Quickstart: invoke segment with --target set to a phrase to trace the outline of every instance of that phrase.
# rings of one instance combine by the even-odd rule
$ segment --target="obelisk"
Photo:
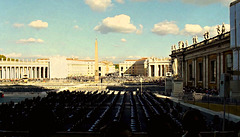
[[[95,82],[98,82],[99,80],[99,74],[98,61],[98,43],[96,38],[95,43]]]

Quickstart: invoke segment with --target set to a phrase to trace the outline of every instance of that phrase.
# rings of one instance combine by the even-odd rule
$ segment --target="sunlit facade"
[[[49,62],[48,61],[38,60],[32,61],[34,60],[19,60],[3,59],[3,57],[0,61],[0,79],[21,79],[25,77],[27,77],[31,79],[48,78],[50,77],[49,64]]]
[[[52,58],[42,59],[38,59],[34,61],[30,60],[9,60],[7,61],[3,59],[0,60],[0,79],[3,80],[12,80],[21,79],[25,77],[29,78],[30,79],[41,79],[60,78],[64,78],[78,76],[94,76],[95,65],[95,61],[93,60],[82,60],[74,58],[56,57],[50,57]],[[103,61],[99,63],[99,76],[104,76],[108,74],[116,72],[115,71],[115,67],[112,62],[107,61]]]
[[[181,47],[175,50],[172,50],[172,54],[170,55],[172,59],[173,69],[173,75],[183,80],[183,85],[191,87],[198,87],[214,89],[220,90],[220,82],[221,74],[226,73],[232,70],[232,51],[230,47],[230,32],[225,32],[227,33],[220,34],[216,36],[202,41],[191,45],[186,47]]]
[[[171,63],[170,58],[160,58],[150,57],[148,58],[143,58],[136,60],[126,60],[122,63],[119,64],[119,76],[128,76],[130,75],[135,76],[139,76],[156,77],[165,77],[167,73],[167,72],[171,72]]]

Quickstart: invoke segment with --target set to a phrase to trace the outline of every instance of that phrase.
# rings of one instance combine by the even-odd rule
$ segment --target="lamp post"
[[[140,90],[142,96],[142,78],[140,78],[141,88],[141,92]]]

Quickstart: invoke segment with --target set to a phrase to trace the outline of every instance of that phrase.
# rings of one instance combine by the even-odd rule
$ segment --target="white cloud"
[[[80,57],[78,56],[72,55],[71,58],[75,58],[78,59]]]
[[[199,25],[197,24],[186,24],[184,28],[181,32],[182,35],[191,35],[189,36],[196,35],[201,36],[204,32],[203,28]]]
[[[143,57],[139,56],[129,56],[126,58],[131,59],[141,59]]]
[[[45,42],[41,39],[38,39],[31,38],[27,39],[21,39],[16,42],[18,44],[23,44],[36,43],[41,43]]]
[[[79,27],[80,26],[76,25],[75,24],[74,29],[79,29]]]
[[[158,0],[161,2],[171,2],[173,0]]]
[[[183,3],[193,4],[198,5],[204,5],[202,6],[211,4],[216,3],[220,3],[226,6],[230,6],[228,5],[233,1],[235,0],[182,0]]]
[[[85,4],[89,5],[92,10],[101,12],[106,11],[107,8],[113,6],[112,1],[110,0],[85,0]]]
[[[142,34],[143,30],[143,25],[141,24],[138,26],[140,27],[136,32],[136,34]]]
[[[152,28],[152,32],[159,35],[163,35],[172,34],[177,35],[179,32],[179,27],[175,24],[176,23],[172,21],[168,22],[170,21],[165,21],[161,22],[157,24],[155,24],[153,30]]]
[[[88,60],[93,60],[93,59],[89,57],[86,57],[83,59]]]
[[[13,52],[14,53],[5,54],[6,57],[11,58],[17,58],[22,57],[22,54],[21,53],[17,53]]]
[[[81,28],[77,25],[76,24],[73,28],[77,30],[81,30]]]
[[[122,4],[126,2],[123,0],[115,0],[116,2]]]
[[[116,56],[111,56],[107,57],[104,58],[114,60],[116,59]]]
[[[123,38],[122,37],[121,42],[126,42],[127,40]]]
[[[151,1],[149,0],[132,0],[130,1],[137,2],[142,2]]]
[[[14,26],[12,27],[19,28],[24,27],[24,24],[16,23],[12,25]]]
[[[157,24],[155,24],[153,30],[152,28],[152,32],[158,35],[166,35],[170,34],[179,35],[193,36],[197,35],[199,37],[203,37],[204,33],[207,31],[209,31],[210,35],[210,37],[213,37],[217,35],[217,25],[213,26],[205,26],[203,27],[198,24],[186,24],[184,28],[180,32],[179,28],[175,22],[172,22],[164,21]],[[230,31],[230,25],[228,24],[224,24],[225,26],[225,32]],[[221,29],[222,25],[222,23],[220,26]]]
[[[101,33],[106,34],[110,32],[121,33],[131,33],[136,32],[136,26],[132,24],[131,25],[131,20],[130,16],[122,14],[121,15],[117,15],[113,17],[108,17],[102,20],[101,24],[96,26],[94,29],[95,31],[99,31]]]
[[[29,56],[24,56],[24,58],[36,59],[43,58],[50,58],[50,56],[42,55],[27,55]]]
[[[197,35],[199,37],[203,37],[203,34],[207,31],[209,31],[210,35],[210,37],[216,36],[217,34],[217,25],[213,26],[207,26],[201,27],[200,25],[196,24],[186,24],[184,29],[182,30],[180,34],[183,35],[191,35],[189,36]],[[229,24],[225,24],[225,32],[230,31],[230,26]],[[222,25],[219,26],[222,27]]]
[[[37,21],[33,21],[29,24],[27,24],[31,27],[39,29],[43,28],[47,28],[48,27],[48,23],[46,22],[41,21],[43,20],[35,20]]]
[[[118,63],[123,60],[122,59],[122,58],[114,56],[106,56],[108,57],[103,57],[99,59],[101,60],[105,60],[110,61],[114,63]]]

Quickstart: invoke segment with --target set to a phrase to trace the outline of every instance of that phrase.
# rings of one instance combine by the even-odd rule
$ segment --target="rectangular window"
[[[193,73],[192,64],[189,64],[189,79],[190,81],[193,80]]]
[[[198,70],[199,68],[198,75],[199,73],[198,79],[199,77],[198,81],[203,81],[203,66],[202,62],[198,64]]]
[[[99,71],[101,71],[101,67],[99,67]]]
[[[123,71],[123,67],[121,67],[121,71]]]
[[[226,57],[226,68],[227,72],[232,70],[232,55],[231,54],[227,54]]]
[[[214,60],[212,60],[210,64],[210,74],[211,78],[210,76],[211,82],[215,82],[216,78],[216,61]]]

